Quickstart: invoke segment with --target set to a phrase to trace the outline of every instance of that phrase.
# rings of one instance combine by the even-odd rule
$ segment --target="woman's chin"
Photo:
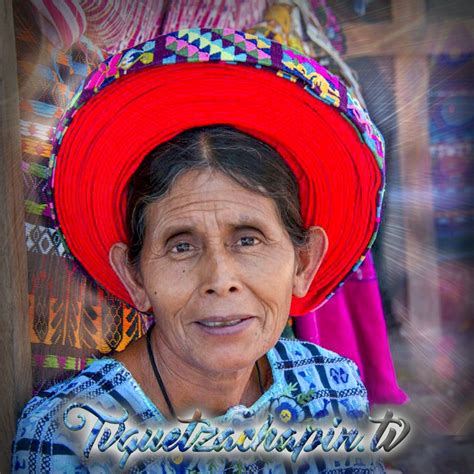
[[[199,359],[199,365],[210,372],[219,373],[230,372],[241,370],[254,364],[257,359],[266,351],[262,340],[257,336],[261,336],[261,327],[256,318],[249,318],[241,322],[231,325],[221,326],[205,325],[197,323],[193,323],[193,340],[197,342],[196,346],[199,350],[196,359]]]

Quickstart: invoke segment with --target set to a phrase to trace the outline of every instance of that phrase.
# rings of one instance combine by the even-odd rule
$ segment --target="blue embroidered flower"
[[[165,462],[169,471],[166,472],[171,472],[175,474],[185,474],[191,471],[192,468],[196,466],[197,462],[196,460],[192,460],[184,456],[180,453],[177,454],[173,454],[170,458],[168,458]]]
[[[294,399],[284,396],[283,396],[273,401],[270,407],[270,411],[273,413],[276,418],[285,423],[296,422],[301,422],[304,418],[304,412],[301,406],[296,403]]]

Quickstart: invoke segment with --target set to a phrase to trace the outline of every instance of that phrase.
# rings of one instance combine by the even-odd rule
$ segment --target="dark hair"
[[[294,175],[284,160],[273,148],[257,139],[230,126],[215,125],[186,130],[172,139],[158,146],[147,155],[130,180],[127,200],[126,221],[129,243],[128,261],[134,265],[138,264],[145,234],[145,210],[147,206],[163,197],[172,187],[178,177],[191,170],[208,169],[218,171],[231,178],[244,188],[271,198],[275,201],[280,216],[294,246],[299,247],[306,243],[307,233],[303,226],[300,210],[298,184]]]

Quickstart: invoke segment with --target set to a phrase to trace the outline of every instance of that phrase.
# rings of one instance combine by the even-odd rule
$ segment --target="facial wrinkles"
[[[226,265],[230,265],[229,270],[238,283],[242,285],[242,291],[250,291],[262,307],[264,316],[277,310],[272,304],[268,309],[265,301],[261,299],[262,295],[255,291],[252,284],[253,281],[245,271],[254,266],[259,274],[254,272],[255,278],[266,278],[262,272],[273,270],[275,265],[262,265],[258,269],[258,262],[254,262],[256,257],[267,258],[267,264],[269,256],[273,261],[282,254],[275,249],[268,249],[265,244],[260,244],[255,247],[248,256],[240,256],[247,268],[237,265],[232,260],[232,250],[222,248],[226,239],[226,222],[236,222],[232,217],[233,213],[229,214],[229,209],[222,203],[236,201],[230,200],[216,200],[211,203],[207,200],[193,203],[191,209],[185,205],[178,205],[163,213],[164,218],[157,225],[162,225],[164,229],[175,222],[195,220],[204,230],[206,251],[201,256],[208,261],[200,268],[201,273],[191,285],[195,288],[188,295],[177,312],[172,317],[180,319],[180,314],[193,306],[194,298],[199,288],[199,277],[203,277],[202,273],[209,270],[209,263],[220,267],[217,271],[227,271]],[[199,259],[195,258],[189,262],[183,263],[180,267],[186,268],[186,278],[192,278],[191,274]],[[278,240],[274,239],[272,245],[276,247],[281,246],[282,234]],[[248,206],[240,206],[248,211]],[[268,251],[258,251],[259,247]],[[198,212],[199,218],[195,219]],[[157,237],[159,241],[163,239]],[[210,263],[210,259],[215,260]]]
[[[147,225],[147,233],[146,244],[149,248],[147,254],[151,261],[168,256],[165,250],[165,231],[171,226],[180,226],[184,223],[188,226],[195,228],[198,234],[198,238],[213,250],[219,249],[225,243],[233,225],[249,218],[261,222],[262,226],[258,225],[265,235],[266,244],[259,244],[249,253],[250,257],[245,262],[247,267],[258,266],[257,257],[283,261],[288,260],[287,255],[282,254],[282,250],[295,252],[286,248],[288,245],[286,231],[282,225],[274,202],[262,196],[255,194],[255,199],[249,199],[249,192],[234,183],[230,186],[213,185],[203,190],[204,186],[196,191],[190,191],[189,187],[196,189],[203,181],[201,176],[194,176],[186,175],[181,178],[180,186],[176,183],[170,194],[150,206],[147,221],[152,225]],[[269,213],[281,223],[277,226],[266,225]],[[265,272],[265,268],[270,272],[275,270],[273,264],[268,260],[269,265],[259,270]],[[190,179],[190,186],[186,186],[186,179]],[[206,176],[203,185],[208,183]],[[188,299],[192,300],[192,293]],[[187,240],[185,235],[182,240]],[[187,267],[190,272],[192,267]]]
[[[218,246],[230,236],[235,225],[255,225],[264,234],[266,246],[257,246],[252,254],[257,257],[260,251],[272,245],[280,245],[285,233],[277,232],[266,224],[267,216],[261,207],[248,202],[248,196],[245,196],[245,200],[218,198],[211,198],[201,193],[195,193],[197,197],[189,202],[189,196],[181,196],[168,198],[168,202],[155,203],[160,207],[152,210],[157,218],[152,228],[147,231],[151,233],[151,238],[145,239],[151,244],[152,252],[155,257],[162,257],[166,238],[171,233],[166,230],[175,227],[180,227],[184,224],[194,229],[200,241],[209,246]]]
[[[163,200],[155,204],[161,204],[161,212],[155,209],[151,212],[156,212],[158,219],[153,229],[150,229],[151,235],[151,240],[156,240],[160,237],[167,226],[175,224],[182,224],[183,222],[196,223],[203,222],[206,224],[207,219],[206,213],[214,213],[214,219],[218,224],[226,219],[217,219],[217,213],[230,210],[235,207],[240,208],[242,216],[247,216],[250,210],[257,214],[264,223],[265,219],[265,214],[260,207],[248,202],[248,196],[243,197],[246,201],[235,199],[218,198],[206,196],[202,196],[202,193],[193,193],[197,194],[196,199],[189,201],[189,195],[166,198],[167,202]],[[201,216],[197,218],[196,213]],[[235,210],[230,212],[235,213]]]

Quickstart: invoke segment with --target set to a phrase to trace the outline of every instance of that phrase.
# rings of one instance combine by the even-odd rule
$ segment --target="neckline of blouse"
[[[283,373],[277,369],[276,365],[278,358],[276,349],[273,347],[267,352],[266,356],[270,366],[273,380],[271,385],[249,408],[244,405],[235,405],[229,408],[224,414],[209,419],[218,423],[225,423],[230,421],[235,413],[244,411],[248,412],[257,413],[271,400],[280,392],[283,384]],[[125,373],[127,377],[130,381],[133,387],[147,407],[151,410],[158,420],[162,423],[171,424],[172,422],[163,416],[161,412],[158,408],[147,395],[126,366],[116,359],[106,357],[98,360],[103,361],[110,362],[119,367],[120,370]]]

